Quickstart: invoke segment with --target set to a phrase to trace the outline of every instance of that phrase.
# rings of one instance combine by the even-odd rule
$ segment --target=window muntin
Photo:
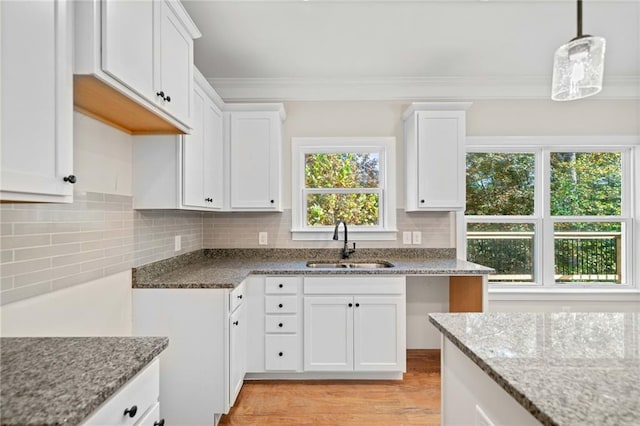
[[[496,263],[498,274],[488,279],[493,285],[510,286],[532,285],[550,287],[628,287],[627,277],[631,276],[631,250],[630,237],[632,220],[627,206],[633,205],[630,188],[631,176],[631,147],[609,146],[590,139],[581,147],[578,138],[565,138],[573,144],[562,144],[555,142],[564,138],[546,138],[542,137],[539,145],[521,143],[525,138],[495,138],[490,144],[487,138],[470,138],[481,141],[478,145],[469,144],[467,155],[477,156],[481,153],[507,155],[529,151],[535,157],[534,174],[534,213],[530,215],[502,215],[500,210],[490,207],[490,215],[469,215],[469,207],[465,217],[467,228],[467,250],[470,238],[479,239],[478,228],[468,226],[479,223],[495,223],[500,225],[522,223],[531,223],[534,228],[533,248],[533,282],[501,279],[514,268]],[[572,247],[582,247],[582,254],[569,262],[583,262],[582,269],[566,270],[567,250]],[[592,260],[606,247],[601,255],[607,257],[607,261],[599,264]],[[495,140],[518,140],[516,144],[497,145]],[[505,229],[501,238],[507,238],[512,229]],[[572,179],[572,193],[567,188],[567,179]],[[468,252],[468,259],[474,261],[474,252]],[[597,241],[586,242],[587,237],[601,240]],[[596,235],[586,235],[590,232],[600,232]],[[579,236],[571,235],[581,231]],[[535,142],[530,137],[527,142]],[[488,261],[483,263],[492,266]]]

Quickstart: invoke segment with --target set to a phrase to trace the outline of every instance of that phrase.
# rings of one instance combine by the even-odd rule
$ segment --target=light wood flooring
[[[407,356],[407,370],[402,381],[246,381],[233,408],[228,415],[222,417],[219,425],[386,425],[390,426],[411,425],[440,425],[440,350],[409,350]]]

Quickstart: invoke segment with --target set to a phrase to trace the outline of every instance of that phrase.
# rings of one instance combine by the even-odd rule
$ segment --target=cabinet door
[[[465,113],[461,111],[422,111],[417,113],[418,121],[418,140],[417,145],[418,153],[418,208],[450,210],[459,210],[465,208],[465,181],[464,158]]]
[[[246,371],[247,323],[245,304],[243,303],[234,311],[229,320],[229,336],[230,340],[229,347],[229,405],[231,406],[235,403],[236,398],[242,387],[244,378]]]
[[[212,101],[209,101],[205,105],[204,116],[204,196],[209,199],[207,206],[214,209],[222,209],[224,198],[224,180],[223,133],[223,118],[222,113]]]
[[[20,1],[1,1],[0,6],[0,27],[2,43],[0,67],[1,81],[1,170],[0,187],[2,200],[72,202],[73,186],[62,178],[73,173],[73,138],[72,69],[70,3],[61,1],[34,2]]]
[[[140,0],[138,1],[102,1],[102,69],[109,75],[147,99],[154,99],[153,86],[153,0]]]
[[[389,297],[373,296],[355,296],[354,304],[354,371],[404,371],[406,363],[405,356],[406,343],[405,328],[405,306],[404,297],[398,296]]]
[[[280,125],[277,114],[271,113],[247,112],[232,112],[230,137],[231,171],[231,209],[244,210],[277,210],[280,203],[279,185]]]
[[[353,371],[353,297],[313,297],[304,297],[304,371]]]
[[[160,31],[156,32],[160,39],[156,39],[159,50],[159,66],[155,76],[156,82],[156,93],[163,92],[164,100],[160,96],[155,99],[172,115],[187,124],[191,119],[191,100],[193,73],[193,41],[190,35],[184,28],[167,1],[160,1]]]
[[[193,126],[191,134],[184,136],[184,140],[182,144],[183,154],[183,202],[185,206],[204,207],[208,205],[207,196],[205,196],[204,182],[205,170],[205,116],[204,114],[207,107],[206,96],[197,86],[194,90],[193,103],[193,109],[194,113],[193,122]]]

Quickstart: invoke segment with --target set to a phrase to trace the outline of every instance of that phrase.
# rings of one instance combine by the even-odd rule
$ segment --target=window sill
[[[387,229],[375,231],[367,230],[349,229],[348,233],[349,241],[393,241],[397,240],[397,230],[393,229]],[[332,240],[334,234],[333,230],[320,229],[316,230],[302,229],[292,229],[291,232],[292,236],[292,240],[305,241],[323,241]],[[343,235],[341,231],[341,240],[343,239]]]
[[[489,299],[496,301],[500,300],[505,301],[565,300],[604,301],[635,301],[640,302],[640,289],[628,286],[622,288],[534,288],[530,287],[524,288],[488,288]]]

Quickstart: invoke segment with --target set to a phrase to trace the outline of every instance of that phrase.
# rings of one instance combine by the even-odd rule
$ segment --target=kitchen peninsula
[[[454,425],[470,424],[571,425],[636,425],[640,423],[640,313],[589,313],[557,312],[553,313],[506,313],[430,314],[430,322],[442,332],[442,423]]]

